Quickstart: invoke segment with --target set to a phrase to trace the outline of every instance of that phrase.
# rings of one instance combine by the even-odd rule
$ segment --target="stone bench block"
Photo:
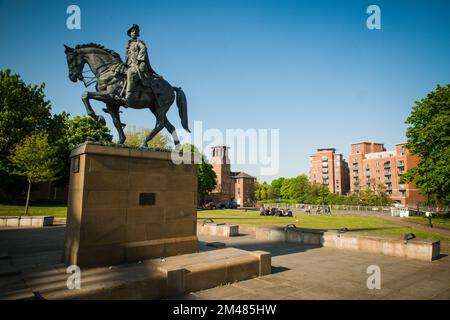
[[[200,235],[208,235],[226,237],[230,237],[239,235],[239,225],[232,225],[220,223],[214,223],[208,222],[210,223],[197,222],[197,234]]]
[[[0,227],[40,227],[49,226],[53,225],[54,220],[54,216],[2,216],[0,219]]]

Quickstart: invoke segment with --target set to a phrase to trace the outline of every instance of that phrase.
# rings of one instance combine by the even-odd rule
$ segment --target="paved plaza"
[[[447,247],[443,247],[441,258],[432,262],[428,262],[321,247],[257,241],[252,235],[243,235],[229,238],[200,236],[200,251],[220,250],[224,247],[215,248],[205,245],[210,242],[221,242],[230,247],[246,250],[264,250],[272,253],[272,275],[265,276],[188,294],[176,299],[278,299],[283,300],[294,299],[450,299],[450,260]],[[20,229],[0,230],[0,253],[9,257],[0,259],[0,298],[12,298],[11,293],[15,292],[17,298],[31,298],[38,295],[28,287],[25,275],[32,270],[51,265],[61,265],[62,250],[65,230],[64,225],[39,229]],[[381,270],[381,289],[368,290],[366,283],[369,276],[366,272],[369,265],[378,265]]]

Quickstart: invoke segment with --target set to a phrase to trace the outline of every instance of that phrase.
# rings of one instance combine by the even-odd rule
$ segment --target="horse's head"
[[[77,54],[77,51],[73,48],[71,48],[66,45],[64,45],[69,71],[69,79],[73,82],[77,82],[77,80],[83,80],[83,67],[84,69],[85,62],[83,58],[80,54]]]

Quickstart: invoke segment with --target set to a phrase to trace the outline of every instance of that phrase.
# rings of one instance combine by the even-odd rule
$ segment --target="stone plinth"
[[[71,172],[70,177],[66,235],[64,251],[64,262],[82,267],[106,266],[147,259],[197,252],[199,247],[196,232],[197,175],[196,164],[174,164],[171,160],[171,153],[144,149],[127,148],[86,143],[71,151]]]

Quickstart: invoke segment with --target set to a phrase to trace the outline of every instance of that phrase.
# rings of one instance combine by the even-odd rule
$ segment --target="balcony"
[[[385,179],[385,183],[392,183],[392,179],[390,177]]]
[[[397,170],[397,174],[400,176],[402,176],[405,172],[405,170]]]
[[[323,180],[322,184],[324,185],[328,185],[329,183],[329,181],[327,180]]]
[[[406,191],[406,185],[404,184],[399,184],[399,191],[404,192],[402,191]]]
[[[390,176],[391,174],[391,170],[384,170],[384,175],[386,176]]]
[[[322,170],[322,174],[328,174],[328,168],[323,168]]]
[[[321,177],[325,180],[329,179],[328,178],[328,174],[326,174]]]
[[[353,159],[352,162],[353,164],[357,164],[358,163],[357,159]]]
[[[391,168],[391,162],[390,161],[386,161],[385,163],[384,161],[384,168]]]
[[[322,162],[328,162],[328,158],[327,157],[323,157],[321,158]]]
[[[322,165],[323,168],[328,168],[328,163],[327,162],[323,162]]]
[[[399,168],[403,168],[404,166],[404,160],[398,160],[397,163],[397,167]]]
[[[386,191],[390,192],[389,191],[391,192],[392,190],[392,185],[390,184],[389,183],[386,187]]]
[[[358,171],[358,166],[353,166],[353,171]]]

